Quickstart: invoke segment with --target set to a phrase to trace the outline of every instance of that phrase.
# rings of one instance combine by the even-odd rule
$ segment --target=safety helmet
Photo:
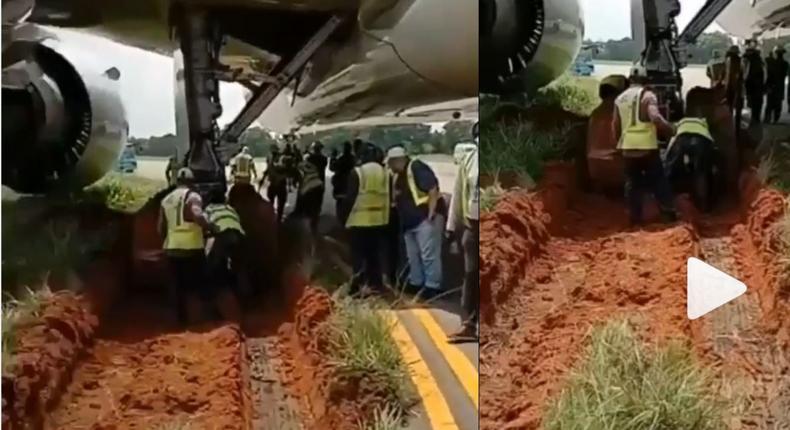
[[[194,175],[193,170],[187,167],[183,167],[178,170],[178,171],[176,176],[177,180],[184,181],[190,181],[194,180]]]
[[[249,148],[246,146],[242,146],[241,151],[244,154],[249,154]]]
[[[313,150],[318,150],[322,149],[323,146],[320,141],[314,141],[313,143],[312,141],[311,148]]]

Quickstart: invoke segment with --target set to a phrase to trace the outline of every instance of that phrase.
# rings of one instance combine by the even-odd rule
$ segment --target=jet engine
[[[584,30],[583,14],[579,0],[480,0],[480,30],[481,74],[480,89],[482,93],[503,95],[517,93],[530,92],[548,84],[566,71],[575,59],[582,45]]]
[[[43,193],[65,189],[78,189],[97,181],[113,168],[127,139],[128,125],[118,89],[119,71],[114,67],[99,73],[85,61],[85,53],[79,53],[38,29],[28,37],[17,37],[3,52],[2,107],[2,183],[21,193]]]

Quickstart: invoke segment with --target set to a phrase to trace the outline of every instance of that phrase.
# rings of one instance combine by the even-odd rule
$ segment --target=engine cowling
[[[529,92],[546,85],[564,73],[574,61],[581,47],[584,30],[583,14],[579,0],[480,0],[480,30],[481,74],[480,89],[482,93],[504,95],[514,93]]]
[[[117,82],[120,73],[115,67],[99,73],[91,65],[81,61],[75,47],[60,43],[57,39],[42,37],[39,32],[33,40],[16,40],[4,51],[2,119],[3,158],[3,184],[21,193],[43,193],[64,189],[78,189],[95,182],[104,176],[116,163],[128,137],[128,125]]]

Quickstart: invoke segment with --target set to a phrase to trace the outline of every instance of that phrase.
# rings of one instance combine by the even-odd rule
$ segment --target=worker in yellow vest
[[[216,191],[211,194],[209,202],[205,212],[209,221],[217,227],[217,231],[211,240],[207,255],[208,278],[212,286],[217,289],[218,302],[222,316],[229,320],[238,321],[240,314],[240,302],[242,295],[240,288],[240,278],[244,273],[242,253],[245,232],[242,227],[239,215],[233,207],[226,203],[224,192]]]
[[[176,186],[176,181],[177,173],[180,168],[180,164],[176,155],[172,155],[169,159],[166,168],[165,176],[169,186]]]
[[[615,100],[616,113],[613,119],[613,125],[618,143],[618,149],[622,151],[626,178],[625,191],[627,197],[632,226],[642,223],[642,211],[643,205],[642,196],[643,188],[650,189],[658,201],[664,221],[674,221],[677,217],[675,212],[672,194],[667,177],[665,175],[659,151],[659,133],[669,139],[674,133],[674,127],[661,114],[658,107],[658,99],[654,92],[646,86],[647,76],[645,68],[637,64],[632,70],[629,79],[631,86]]]
[[[245,184],[250,184],[257,175],[254,160],[249,151],[249,147],[244,146],[239,154],[232,159],[230,165],[234,184],[244,183]]]
[[[432,298],[441,292],[442,280],[442,264],[441,255],[444,224],[447,213],[447,206],[440,193],[438,179],[430,166],[419,160],[413,160],[408,156],[404,147],[396,144],[387,151],[387,163],[393,174],[393,197],[397,210],[405,242],[409,269],[409,288],[418,291],[422,298]]]
[[[351,295],[360,292],[360,286],[366,286],[374,291],[383,289],[381,256],[385,234],[385,229],[389,222],[390,210],[390,189],[389,174],[381,163],[377,162],[375,150],[368,148],[359,154],[360,165],[349,174],[346,198],[342,202],[338,216],[348,230],[350,238],[353,276],[350,286]]]
[[[324,186],[323,182],[315,165],[309,161],[306,155],[298,167],[299,174],[297,180],[297,198],[294,210],[291,216],[297,218],[299,217],[309,219],[310,227],[314,239],[318,237],[318,224],[323,202]]]
[[[190,320],[187,309],[188,302],[192,303],[197,293],[205,299],[208,292],[205,280],[205,244],[204,231],[217,232],[217,227],[210,222],[203,210],[202,200],[199,194],[190,187],[195,178],[190,168],[183,168],[178,171],[176,178],[176,188],[162,200],[158,226],[160,235],[164,237],[163,248],[174,278],[177,303],[177,315],[180,322],[184,325]]]
[[[473,342],[478,341],[477,328],[479,320],[479,208],[478,155],[479,147],[475,149],[467,154],[460,166],[450,204],[447,229],[448,239],[452,240],[458,231],[462,229],[461,244],[464,255],[464,280],[462,290],[462,324],[460,330],[448,337],[450,343]],[[479,139],[475,128],[475,143]]]
[[[684,117],[676,125],[677,131],[667,150],[667,160],[666,164],[671,182],[677,184],[687,184],[694,203],[697,208],[704,212],[710,212],[716,199],[715,184],[717,178],[713,171],[721,172],[724,166],[715,166],[717,149],[706,119],[712,111],[713,90],[707,88],[695,87],[689,91],[686,100],[686,111]],[[718,178],[724,177],[719,174]]]

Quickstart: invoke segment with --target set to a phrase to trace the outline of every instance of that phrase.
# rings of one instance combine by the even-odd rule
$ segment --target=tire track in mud
[[[622,205],[594,196],[581,196],[574,209],[564,214],[563,223],[541,247],[541,253],[526,261],[525,275],[507,288],[512,289],[506,301],[497,304],[497,321],[482,326],[481,380],[486,381],[482,386],[481,429],[539,429],[547,403],[558,394],[565,378],[579,359],[586,334],[592,326],[616,317],[627,317],[646,341],[657,344],[674,337],[687,337],[704,362],[712,363],[728,377],[740,376],[724,395],[742,392],[741,412],[733,411],[730,429],[788,429],[788,366],[790,360],[777,338],[764,329],[764,316],[756,292],[770,290],[766,285],[749,285],[755,292],[739,299],[707,318],[690,323],[686,316],[686,262],[689,256],[698,256],[737,277],[741,271],[761,272],[760,263],[753,255],[744,230],[736,209],[722,218],[706,217],[699,220],[700,232],[690,224],[652,225],[642,230],[629,229],[625,224]],[[753,275],[749,279],[754,283],[766,283],[766,279]]]

